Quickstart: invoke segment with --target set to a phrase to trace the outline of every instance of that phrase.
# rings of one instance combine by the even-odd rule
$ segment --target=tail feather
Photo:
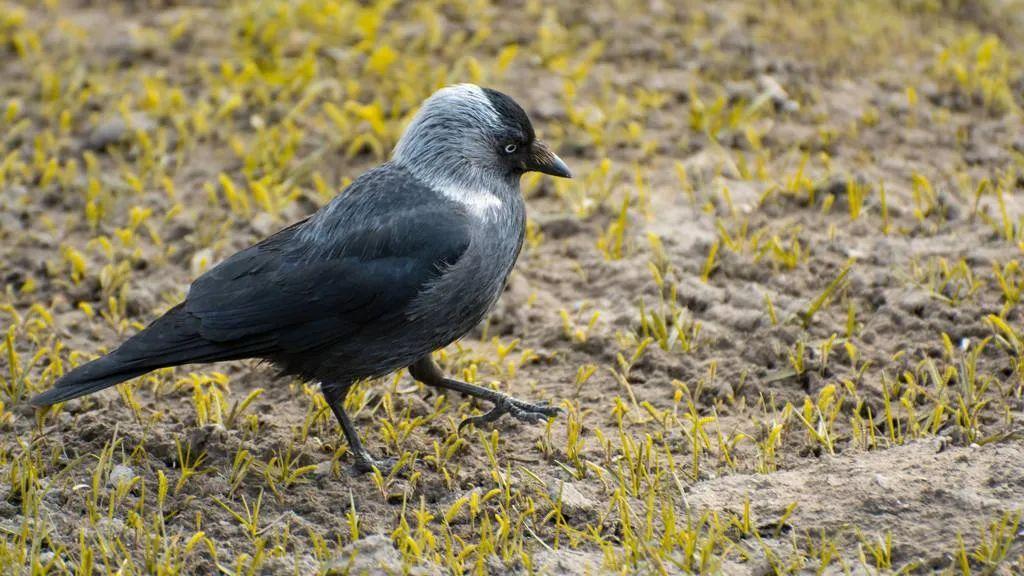
[[[77,368],[59,379],[54,387],[33,397],[29,402],[35,406],[47,406],[72,399],[99,391],[138,376],[145,374],[155,368],[120,369],[112,364],[110,356],[105,356]]]
[[[59,379],[52,388],[32,398],[29,402],[36,406],[46,406],[69,400],[107,388],[157,369],[191,363],[230,360],[258,356],[267,350],[267,340],[255,338],[240,342],[223,343],[207,340],[198,333],[198,322],[185,313],[181,304],[169,311],[146,328],[123,343],[119,348],[107,355],[77,367]]]

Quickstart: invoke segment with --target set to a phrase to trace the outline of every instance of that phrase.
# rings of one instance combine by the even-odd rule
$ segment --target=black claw
[[[484,414],[479,416],[469,417],[463,420],[458,427],[458,431],[461,431],[467,424],[473,424],[474,426],[495,421],[504,414],[509,411],[509,405],[503,400],[494,406],[491,410]]]
[[[509,405],[509,411],[510,415],[519,420],[532,423],[540,420],[544,415],[538,412],[533,412],[522,409],[514,405]]]
[[[376,459],[367,454],[363,454],[355,458],[352,469],[355,474],[360,475],[373,472],[375,468],[380,471],[382,475],[388,476],[399,459],[392,457],[381,459]]]
[[[458,432],[469,424],[478,425],[495,421],[503,415],[508,414],[520,421],[531,423],[538,422],[561,413],[561,408],[550,406],[545,402],[534,404],[509,397],[504,397],[497,401],[492,409],[483,415],[465,418],[458,426]]]

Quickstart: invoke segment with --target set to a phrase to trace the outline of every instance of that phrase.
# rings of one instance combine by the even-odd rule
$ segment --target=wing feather
[[[469,245],[469,217],[424,187],[411,190],[409,184],[383,189],[378,181],[375,186],[347,191],[341,209],[328,207],[312,219],[286,229],[222,262],[194,282],[184,305],[185,312],[199,320],[199,335],[215,343],[255,339],[273,342],[271,353],[301,351],[351,336],[368,324],[403,314],[408,303],[447,266],[457,261]],[[321,237],[308,232],[321,216],[333,218]],[[382,201],[398,207],[389,211],[380,210]]]

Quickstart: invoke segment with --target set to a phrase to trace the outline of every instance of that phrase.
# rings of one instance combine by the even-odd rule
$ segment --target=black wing
[[[404,314],[407,304],[446,267],[456,263],[469,245],[469,221],[457,206],[388,165],[365,175],[318,214],[230,257],[194,282],[182,310],[199,321],[198,333],[206,341],[226,343],[258,340],[265,343],[263,354],[306,350],[345,338],[370,323]]]
[[[385,165],[358,178],[349,189],[312,217],[234,255],[194,281],[187,299],[107,355],[77,368],[60,378],[53,388],[31,399],[34,405],[47,405],[83,396],[161,367],[253,357],[266,357],[308,350],[349,337],[371,323],[382,322],[400,325],[409,302],[447,266],[456,263],[469,245],[469,220],[456,205],[413,180],[401,168]]]

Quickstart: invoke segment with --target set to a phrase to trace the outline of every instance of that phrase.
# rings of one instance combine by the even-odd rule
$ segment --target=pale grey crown
[[[508,180],[499,169],[495,140],[495,136],[501,129],[501,119],[484,90],[474,84],[458,84],[438,90],[426,100],[405,131],[393,151],[393,161],[407,169],[433,188],[491,189],[498,183],[494,180]]]

